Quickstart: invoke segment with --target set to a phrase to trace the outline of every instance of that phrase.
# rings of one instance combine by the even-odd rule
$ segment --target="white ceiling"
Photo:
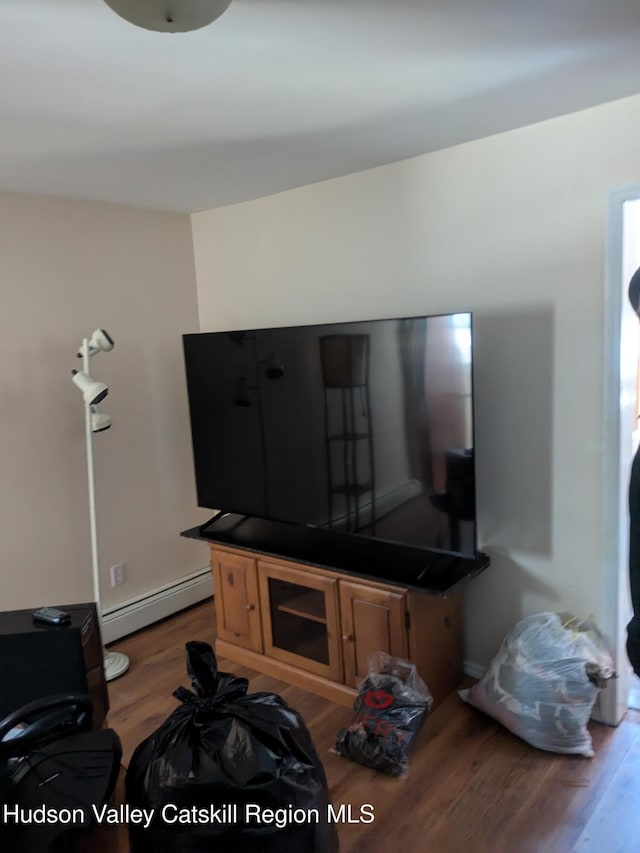
[[[100,0],[0,0],[0,189],[49,194],[189,212],[226,205],[402,159],[640,92],[640,0],[254,0],[234,0],[222,17],[205,29],[185,34],[151,33],[123,21]]]

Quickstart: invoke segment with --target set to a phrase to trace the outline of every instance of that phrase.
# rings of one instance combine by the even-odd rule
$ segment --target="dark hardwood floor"
[[[250,678],[250,691],[275,691],[303,715],[324,764],[334,805],[350,802],[357,812],[361,804],[372,803],[376,811],[373,824],[340,824],[341,853],[569,853],[637,853],[640,849],[640,713],[631,710],[617,729],[591,723],[595,757],[560,756],[535,750],[453,695],[430,716],[413,746],[409,775],[398,781],[357,765],[329,752],[338,729],[349,719],[349,711],[312,694],[222,659],[219,668]],[[132,666],[127,674],[109,685],[111,704],[109,723],[122,737],[126,763],[136,745],[152,732],[178,704],[171,694],[180,685],[189,686],[185,666],[184,643],[192,639],[214,642],[215,624],[213,601],[208,601],[112,646],[129,654]]]

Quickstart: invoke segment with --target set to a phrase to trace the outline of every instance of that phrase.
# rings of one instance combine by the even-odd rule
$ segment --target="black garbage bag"
[[[275,694],[263,693],[247,694],[248,680],[218,670],[215,656],[209,644],[194,641],[186,644],[188,670],[195,693],[182,687],[173,693],[182,703],[152,735],[142,742],[134,752],[126,776],[126,801],[130,809],[144,809],[144,813],[129,812],[128,828],[133,853],[203,853],[207,851],[242,853],[307,853],[334,853],[339,849],[335,825],[328,822],[329,797],[325,773],[309,733],[300,715]]]

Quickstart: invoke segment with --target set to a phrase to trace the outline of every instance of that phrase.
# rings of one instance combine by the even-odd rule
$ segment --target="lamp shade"
[[[90,405],[96,405],[108,395],[108,388],[104,383],[94,380],[88,373],[72,370],[72,380],[77,387],[82,391],[85,402]]]
[[[105,413],[98,410],[97,406],[91,406],[91,428],[93,433],[101,432],[111,427],[111,418]]]
[[[135,25],[149,30],[161,32],[185,32],[199,29],[208,25],[218,18],[231,4],[232,0],[105,0],[106,4],[121,17]]]

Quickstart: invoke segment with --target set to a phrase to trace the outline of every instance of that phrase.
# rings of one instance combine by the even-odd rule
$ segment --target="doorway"
[[[631,463],[640,437],[638,431],[638,396],[640,341],[640,324],[628,301],[627,288],[631,276],[640,265],[640,185],[610,193],[609,199],[605,291],[605,343],[603,465],[603,584],[601,592],[603,604],[603,632],[614,656],[619,677],[601,694],[599,712],[595,717],[610,725],[619,723],[630,704],[640,706],[640,682],[633,675],[626,656],[626,625],[630,618],[631,608],[628,585],[628,486]]]

